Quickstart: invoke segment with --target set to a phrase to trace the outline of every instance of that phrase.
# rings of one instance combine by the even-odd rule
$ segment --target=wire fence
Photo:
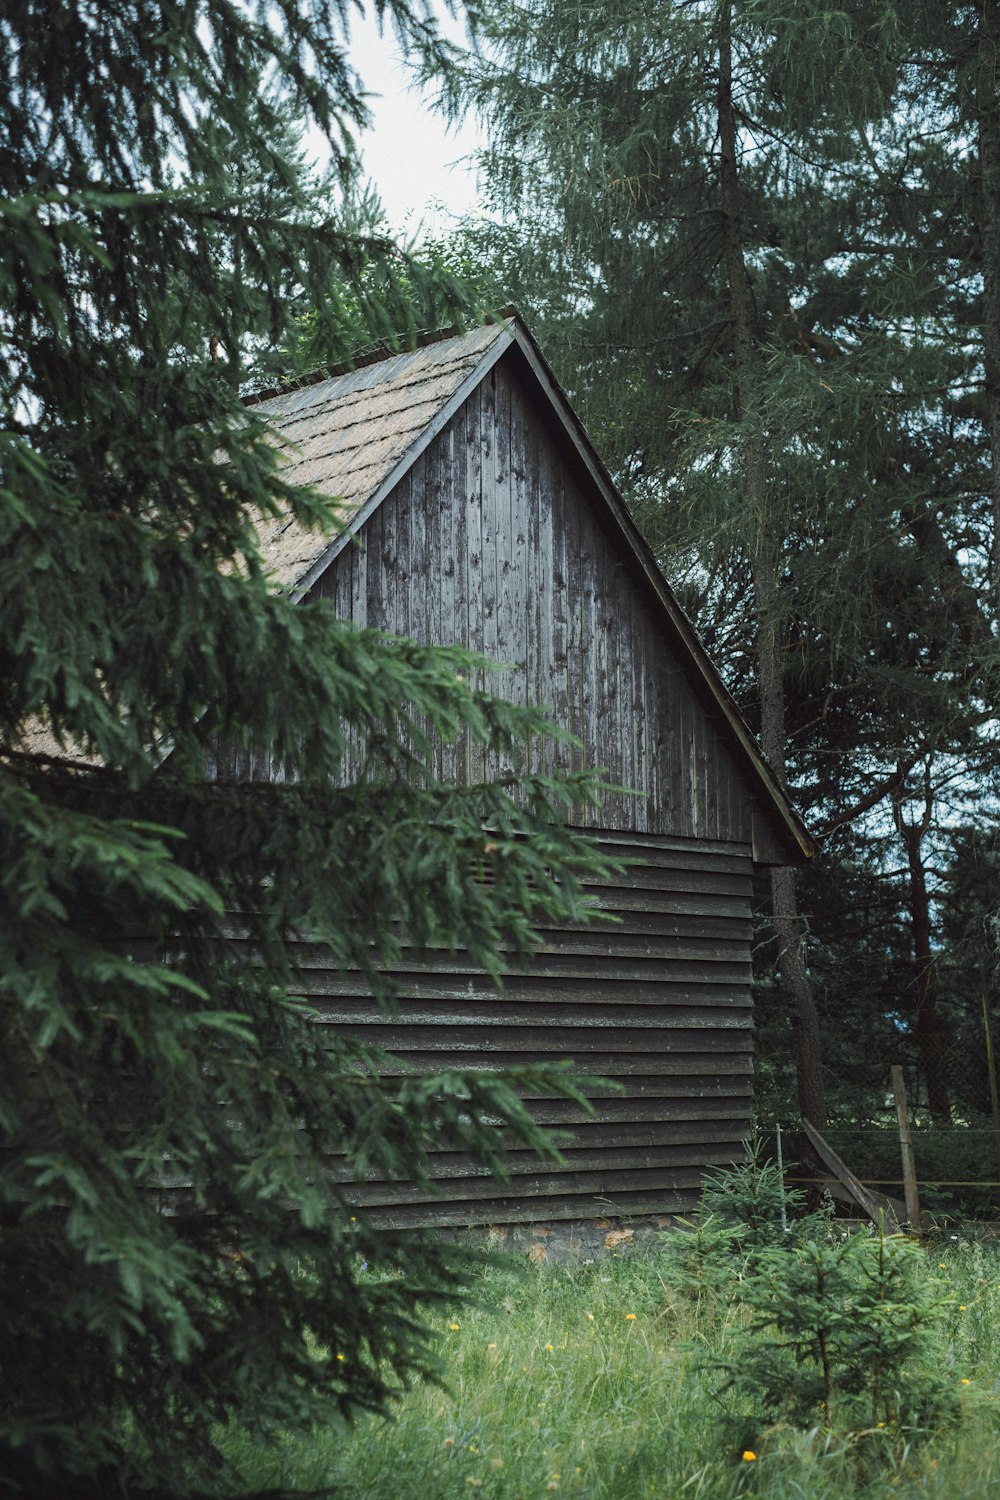
[[[824,1044],[827,1117],[823,1138],[864,1187],[899,1201],[904,1198],[903,1154],[892,1076],[894,1066],[902,1069],[916,1178],[922,1210],[936,1219],[981,1219],[1000,1224],[1000,993],[967,996],[961,1005],[942,1006],[941,1020],[933,1027],[895,1024],[886,1016],[866,1029],[849,1015],[828,1018],[829,1034]],[[774,1143],[775,1126],[781,1125],[790,1184],[815,1187],[826,1181],[804,1136],[797,1134],[797,1097],[791,1033],[782,1019],[761,1005],[758,1015],[755,1118],[762,1144]]]
[[[910,1135],[921,1209],[937,1220],[970,1219],[1000,1220],[1000,1167],[997,1156],[997,1133],[991,1120],[985,1123],[968,1121],[946,1125],[936,1121],[911,1124]],[[896,1118],[883,1124],[874,1122],[861,1126],[829,1125],[824,1138],[863,1186],[886,1196],[904,1201],[903,1150]],[[806,1169],[790,1172],[789,1179],[806,1186],[820,1187],[824,1180]]]

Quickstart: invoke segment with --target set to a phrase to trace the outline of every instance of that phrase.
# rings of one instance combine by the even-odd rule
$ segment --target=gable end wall
[[[363,527],[360,544],[347,545],[314,588],[347,618],[427,643],[462,644],[515,667],[492,672],[484,685],[515,702],[543,705],[584,744],[581,753],[542,744],[531,748],[530,769],[601,765],[615,785],[636,789],[637,797],[612,792],[588,823],[612,831],[708,838],[768,849],[759,802],[710,712],[702,704],[646,593],[642,573],[575,478],[510,362],[505,358],[482,382]],[[442,771],[477,778],[501,770],[467,745],[441,751]]]

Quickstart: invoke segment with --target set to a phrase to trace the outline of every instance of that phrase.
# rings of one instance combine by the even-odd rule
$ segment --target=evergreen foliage
[[[534,1086],[579,1097],[562,1073],[380,1077],[376,1052],[312,1026],[294,970],[293,934],[325,944],[333,966],[357,965],[388,1005],[400,933],[423,947],[466,948],[489,971],[532,948],[534,918],[584,915],[579,876],[603,868],[593,849],[564,826],[573,806],[599,795],[594,779],[506,776],[481,787],[440,785],[428,749],[431,736],[469,734],[516,765],[520,746],[545,724],[469,687],[482,662],[352,629],[319,604],[294,604],[268,584],[254,523],[278,514],[332,529],[336,507],[285,482],[261,420],[239,398],[252,360],[287,337],[290,314],[307,298],[334,332],[322,291],[371,267],[407,264],[408,290],[428,279],[379,234],[356,235],[345,206],[354,191],[353,133],[365,118],[360,82],[349,67],[347,0],[31,1],[1,11],[0,406],[0,995],[4,1006],[0,1064],[0,1486],[8,1495],[89,1497],[223,1486],[214,1424],[235,1421],[252,1437],[384,1404],[409,1380],[437,1369],[420,1310],[457,1287],[462,1258],[439,1243],[375,1231],[351,1211],[348,1183],[373,1168],[425,1182],[428,1148],[446,1141],[502,1172],[497,1121],[542,1152],[553,1150],[520,1097]],[[335,167],[322,204],[289,154],[286,112],[327,132]],[[254,741],[283,767],[281,785],[212,779],[213,746]],[[385,0],[377,9],[429,72],[447,59],[422,4]],[[368,736],[367,775],[350,785],[340,773],[349,734]],[[363,304],[374,320],[393,317],[391,276]]]
[[[942,1279],[929,1276],[926,1252],[913,1241],[903,1237],[831,1236],[763,1250],[743,1292],[754,1315],[739,1348],[720,1364],[728,1376],[721,1390],[740,1397],[748,1447],[760,1432],[784,1421],[804,1429],[819,1427],[853,1439],[861,1459],[884,1462],[919,1437],[956,1421],[960,1407],[954,1374],[946,1365],[947,1287]]]
[[[481,173],[500,223],[467,224],[466,239],[531,314],[564,382],[777,769],[787,778],[845,878],[837,907],[847,911],[852,883],[880,885],[879,907],[909,952],[883,954],[879,981],[864,987],[870,953],[856,953],[854,920],[836,935],[817,896],[830,882],[822,873],[804,887],[807,919],[831,946],[818,951],[830,1047],[843,1040],[843,1014],[862,1005],[895,1017],[882,1040],[915,1037],[929,1105],[943,1119],[952,1108],[939,1063],[957,1021],[938,979],[941,867],[954,826],[996,817],[988,791],[997,762],[998,615],[989,557],[995,549],[1000,325],[996,287],[1000,217],[995,6],[710,0],[702,5],[566,5],[485,3],[481,52],[466,67],[465,100],[491,122]],[[795,899],[775,882],[768,970],[791,995],[801,1086],[817,1060],[802,1038],[810,1007],[794,965]],[[879,1029],[871,1016],[854,1034]]]

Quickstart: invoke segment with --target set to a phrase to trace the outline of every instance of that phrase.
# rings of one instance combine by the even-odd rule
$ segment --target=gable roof
[[[254,411],[270,423],[284,451],[283,477],[292,483],[312,486],[338,500],[338,516],[344,529],[332,540],[279,517],[260,528],[261,550],[274,580],[300,597],[439,431],[496,359],[512,342],[508,323],[496,322],[283,394],[253,399]]]
[[[515,312],[496,322],[451,336],[440,336],[424,346],[288,392],[254,400],[255,411],[269,423],[287,458],[286,478],[311,486],[337,500],[342,529],[331,539],[280,517],[260,529],[261,551],[274,579],[296,598],[302,598],[501,358],[510,354],[533,389],[591,495],[639,570],[656,602],[662,627],[691,667],[693,685],[709,711],[714,711],[760,799],[801,856],[812,857],[817,847],[768,763],[695,631],[675,599],[650,550],[535,341]]]

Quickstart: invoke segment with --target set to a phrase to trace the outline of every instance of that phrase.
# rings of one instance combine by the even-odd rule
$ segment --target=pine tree
[[[354,236],[333,200],[323,216],[280,146],[276,106],[258,84],[263,73],[294,114],[326,129],[346,193],[354,177],[351,138],[365,111],[347,56],[348,5],[318,0],[211,0],[179,7],[154,0],[31,0],[0,14],[2,429],[0,436],[0,1123],[0,1488],[33,1497],[175,1494],[222,1483],[214,1427],[232,1421],[257,1439],[331,1414],[382,1408],[404,1381],[436,1368],[421,1310],[456,1291],[462,1258],[438,1241],[375,1232],[350,1209],[345,1185],[371,1167],[426,1183],[429,1149],[445,1141],[502,1172],[496,1118],[541,1151],[551,1149],[520,1098],[542,1075],[380,1076],[378,1054],[345,1038],[321,1040],[294,992],[292,934],[324,943],[332,966],[356,966],[387,1001],[402,933],[419,947],[460,947],[496,975],[501,951],[528,953],[540,915],[583,916],[579,878],[602,863],[564,824],[572,805],[598,792],[587,775],[456,788],[436,781],[427,736],[469,734],[512,755],[543,722],[469,688],[480,662],[350,629],[320,604],[294,604],[267,583],[254,522],[281,513],[313,527],[336,524],[328,501],[286,484],[263,426],[239,397],[253,353],[286,337],[289,312],[307,298],[324,315],[323,288],[399,252],[378,235]],[[208,779],[210,748],[220,739],[267,744],[287,775],[279,786]],[[378,7],[430,69],[446,60],[422,7],[394,0]],[[349,734],[378,736],[381,771],[353,785],[340,773]],[[488,828],[493,879],[480,880]],[[545,1086],[575,1092],[561,1073]]]
[[[948,99],[956,75],[940,35],[962,29],[956,10],[853,3],[666,5],[650,13],[627,0],[608,6],[485,6],[483,51],[467,70],[466,97],[492,124],[482,175],[505,222],[468,231],[483,256],[499,238],[498,270],[535,315],[561,375],[621,481],[643,528],[715,647],[771,761],[831,838],[866,816],[891,827],[892,794],[916,792],[929,756],[944,776],[978,763],[998,671],[982,561],[990,532],[985,438],[967,291],[942,228],[962,191],[958,117]],[[815,1008],[808,992],[791,876],[779,871],[773,894],[779,961],[796,1026],[801,1108],[815,1119],[823,1114]]]

